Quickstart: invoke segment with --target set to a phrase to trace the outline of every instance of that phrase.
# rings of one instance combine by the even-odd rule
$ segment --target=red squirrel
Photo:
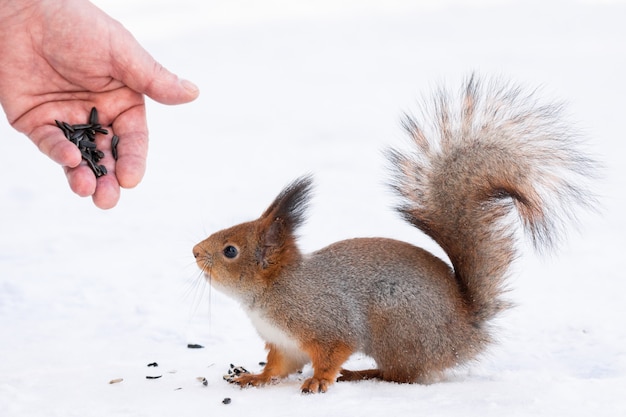
[[[325,392],[333,382],[374,378],[401,383],[427,383],[445,370],[475,358],[493,341],[488,321],[510,305],[502,297],[504,280],[517,253],[515,211],[537,250],[552,248],[564,228],[576,220],[576,207],[594,208],[595,202],[586,181],[595,171],[595,162],[581,151],[576,135],[562,119],[560,105],[539,105],[532,95],[511,84],[480,79],[472,74],[458,96],[441,88],[431,103],[430,123],[422,124],[407,115],[402,123],[411,138],[412,151],[389,150],[388,155],[392,170],[391,185],[400,198],[397,208],[406,221],[432,238],[446,253],[449,263],[420,248],[404,242],[385,238],[358,238],[340,241],[309,254],[301,254],[296,241],[295,230],[303,223],[312,188],[311,176],[300,177],[284,189],[258,219],[217,232],[193,247],[193,255],[210,284],[241,303],[268,349],[266,365],[260,374],[242,373],[233,379],[240,386],[259,386],[289,375],[311,362],[314,374],[301,385],[302,393]],[[349,371],[341,366],[354,352],[361,352],[376,360],[376,369]]]

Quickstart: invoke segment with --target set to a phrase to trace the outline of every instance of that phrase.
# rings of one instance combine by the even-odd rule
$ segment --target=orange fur
[[[335,341],[334,343],[323,345],[316,341],[311,341],[303,346],[303,350],[307,352],[311,358],[312,365],[314,370],[313,376],[305,381],[301,387],[302,392],[309,393],[326,392],[329,386],[335,381],[343,363],[347,360],[355,350],[341,341]]]
[[[242,374],[235,378],[234,377],[234,382],[244,387],[249,385],[252,386],[260,386],[268,383],[275,378],[283,378],[297,371],[301,370],[300,364],[293,362],[286,356],[273,344],[267,343],[266,346],[268,353],[266,363],[262,372],[258,374]]]

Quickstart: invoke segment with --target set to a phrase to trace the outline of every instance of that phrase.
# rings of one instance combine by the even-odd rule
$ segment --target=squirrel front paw
[[[255,387],[265,385],[271,382],[272,377],[267,375],[261,374],[256,374],[246,373],[248,374],[243,374],[236,377],[228,382],[236,384],[243,388],[246,387],[253,386]]]
[[[230,367],[227,374],[222,378],[230,383],[240,385],[243,389],[243,387],[254,386],[260,386],[264,385],[268,383],[272,380],[272,376],[265,373],[253,374],[246,370],[244,367],[240,366],[235,367],[232,363]]]
[[[301,392],[306,394],[315,393],[325,393],[330,385],[334,382],[326,379],[320,379],[313,377],[306,380],[301,387]]]
[[[230,363],[230,367],[226,374],[223,377],[224,380],[230,383],[235,383],[235,381],[240,375],[245,374],[249,374],[249,371],[247,370],[242,366],[236,366]]]

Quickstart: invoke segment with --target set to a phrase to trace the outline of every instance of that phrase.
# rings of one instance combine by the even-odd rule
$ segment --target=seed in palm
[[[87,123],[70,125],[68,123],[55,120],[56,125],[62,130],[66,138],[76,145],[81,152],[82,157],[97,177],[99,177],[107,174],[107,170],[105,166],[97,163],[104,157],[104,153],[96,148],[95,138],[97,133],[108,135],[108,130],[103,128],[98,122],[98,114],[97,109],[93,107],[89,115]],[[117,159],[117,148],[118,136],[113,136],[112,152],[115,159]]]
[[[119,141],[119,137],[116,135],[115,134],[112,138],[111,146],[112,154],[113,158],[116,160],[118,159],[118,155],[117,148]]]

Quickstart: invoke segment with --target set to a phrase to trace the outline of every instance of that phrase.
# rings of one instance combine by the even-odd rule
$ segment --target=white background
[[[171,108],[148,101],[151,145],[147,175],[138,188],[124,191],[118,207],[104,212],[69,192],[62,170],[37,151],[26,137],[0,122],[0,416],[187,416],[255,413],[264,416],[349,415],[526,416],[614,416],[626,414],[626,284],[622,265],[626,247],[625,192],[626,3],[619,1],[558,2],[432,1],[111,1],[100,0],[96,4],[123,23],[163,65],[200,85],[201,97],[191,104]],[[567,101],[570,118],[586,134],[593,154],[604,163],[603,179],[594,186],[602,201],[601,214],[583,216],[581,227],[554,256],[539,257],[526,247],[510,281],[510,297],[518,306],[497,319],[500,342],[476,363],[450,372],[444,381],[429,386],[393,384],[373,381],[335,384],[325,395],[306,396],[299,394],[300,375],[268,388],[242,390],[221,380],[231,362],[256,371],[264,357],[263,345],[237,304],[207,287],[190,256],[192,246],[211,232],[258,216],[287,182],[304,173],[314,173],[317,185],[309,221],[301,231],[301,247],[307,252],[339,239],[357,236],[383,236],[403,239],[442,254],[432,242],[400,220],[391,208],[394,200],[386,185],[384,147],[404,143],[399,117],[440,82],[456,87],[471,71],[506,77],[529,87],[542,86],[542,97]],[[371,366],[369,359],[356,355],[348,365],[353,368]],[[187,350],[187,343],[201,343],[205,349]],[[203,386],[195,377],[207,377],[208,386]],[[163,375],[159,380],[146,380],[146,375]],[[124,378],[122,383],[109,385],[112,378]]]

